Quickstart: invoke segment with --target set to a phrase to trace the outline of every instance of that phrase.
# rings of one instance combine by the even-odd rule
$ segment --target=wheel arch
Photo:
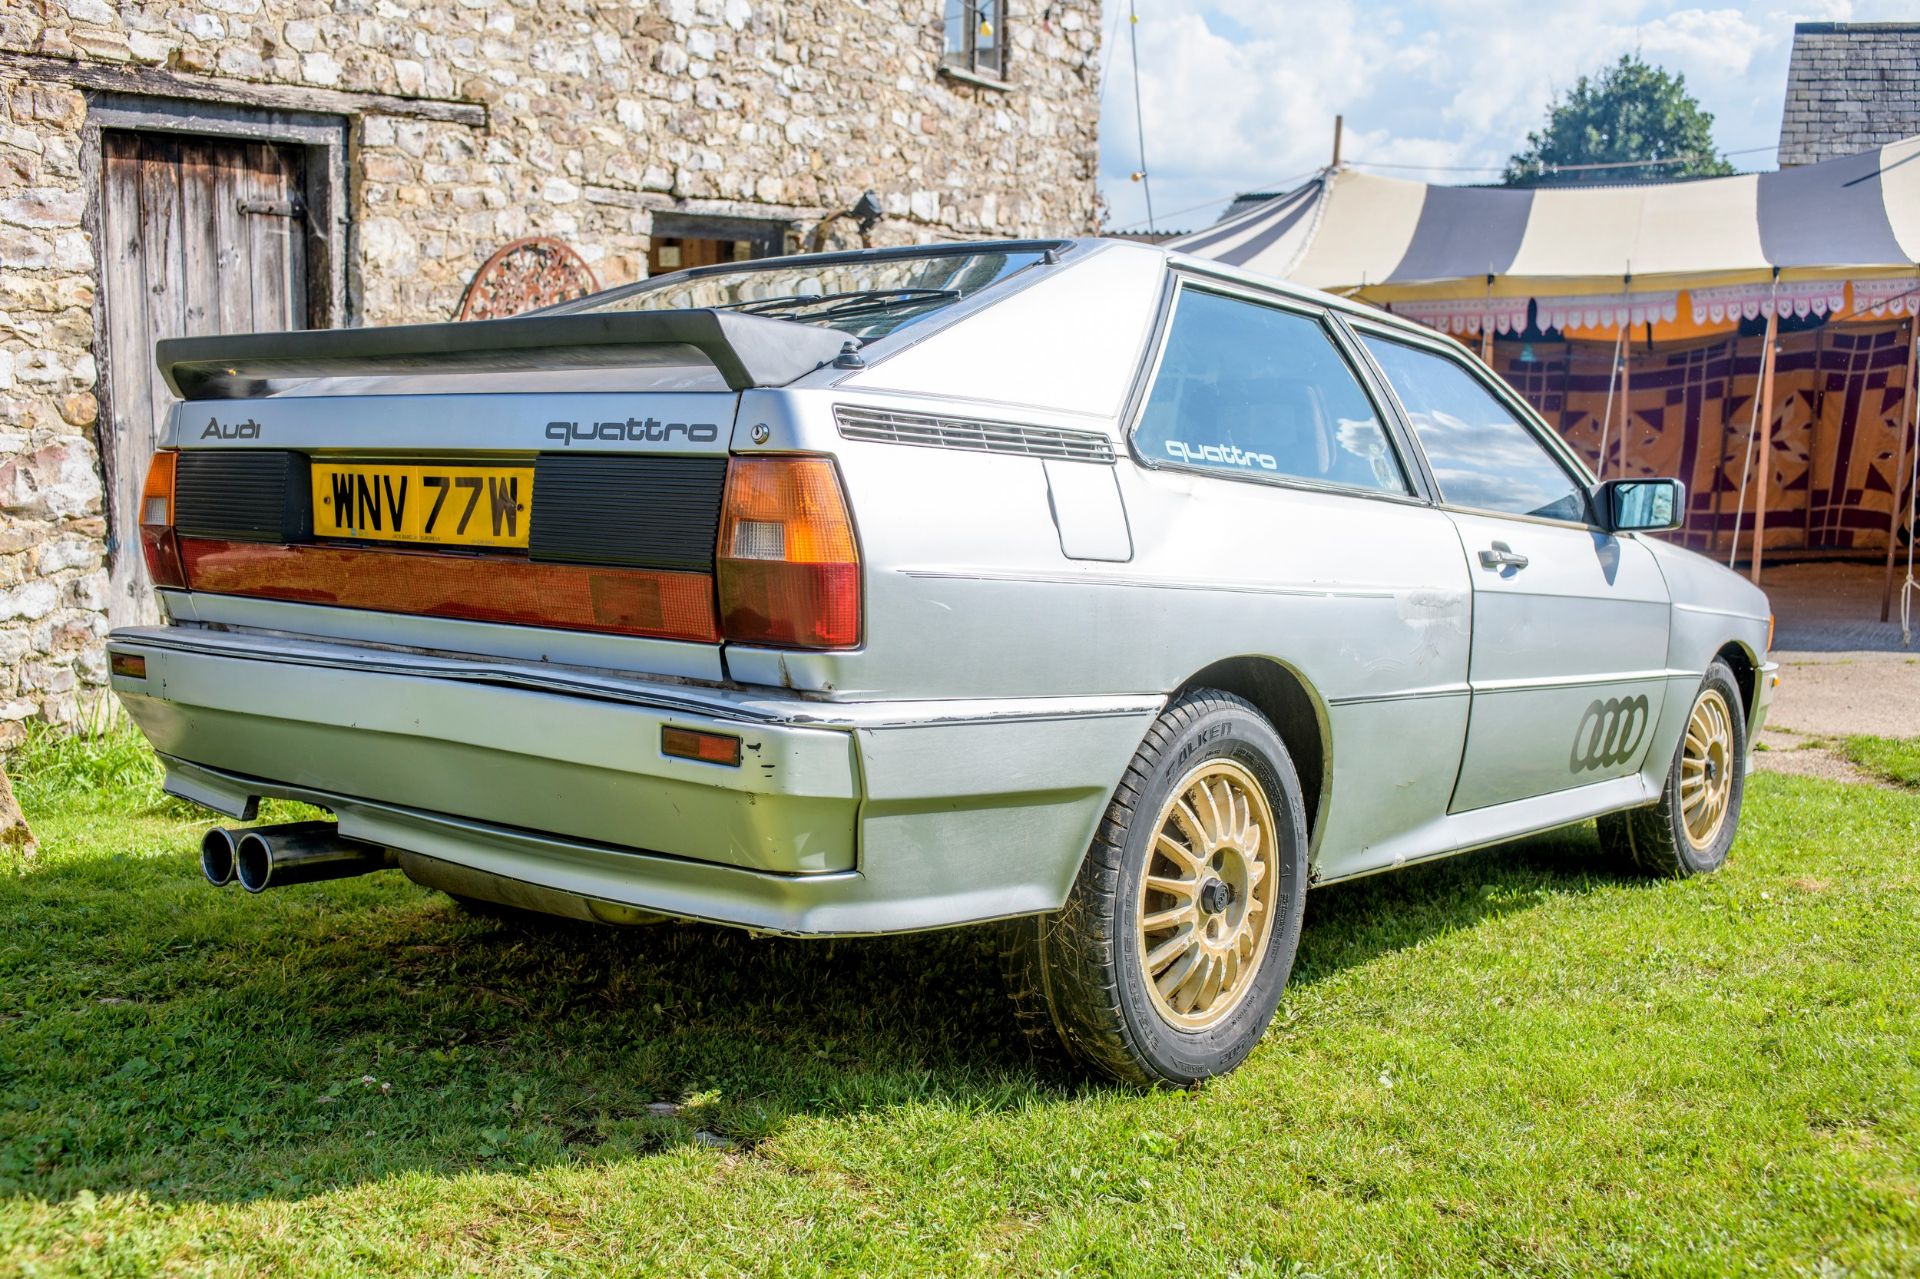
[[[1193,689],[1212,688],[1239,696],[1257,708],[1279,734],[1299,774],[1305,803],[1310,849],[1317,849],[1330,794],[1332,754],[1330,723],[1324,701],[1298,670],[1275,658],[1257,655],[1241,655],[1219,660],[1194,673],[1172,691],[1173,698]]]
[[[1754,707],[1757,690],[1759,663],[1751,651],[1742,643],[1736,640],[1730,640],[1719,648],[1714,655],[1716,659],[1725,661],[1733,673],[1742,701],[1742,717],[1750,722]]]

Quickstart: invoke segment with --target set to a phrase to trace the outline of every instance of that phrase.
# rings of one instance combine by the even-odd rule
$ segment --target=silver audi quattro
[[[683,918],[787,935],[842,936],[998,923],[1020,1022],[1096,1070],[1132,1083],[1190,1083],[1237,1066],[1270,1023],[1295,957],[1306,889],[1596,818],[1602,845],[1649,872],[1694,876],[1720,867],[1736,834],[1750,749],[1776,684],[1767,599],[1739,576],[1648,534],[1676,526],[1686,495],[1672,479],[1596,480],[1527,405],[1453,341],[1350,302],[1131,242],[1058,240],[922,246],[724,264],[667,275],[522,317],[487,322],[167,340],[156,351],[175,403],[139,502],[144,560],[166,623],[112,632],[112,686],[164,760],[167,790],[246,823],[264,796],[316,804],[335,821],[209,830],[201,852],[208,879],[254,890],[388,868],[466,901],[623,925]]]

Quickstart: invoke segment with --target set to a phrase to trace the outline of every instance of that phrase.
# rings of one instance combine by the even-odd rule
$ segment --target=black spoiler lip
[[[161,339],[155,346],[155,359],[170,390],[186,401],[257,396],[262,380],[277,376],[296,378],[413,372],[455,366],[516,369],[614,365],[652,360],[632,358],[646,348],[655,361],[676,348],[694,351],[712,363],[732,391],[785,385],[834,358],[850,339],[846,333],[805,323],[708,309],[532,315],[494,320]]]

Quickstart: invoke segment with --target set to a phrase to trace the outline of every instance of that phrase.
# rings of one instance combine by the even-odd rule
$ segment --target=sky
[[[1343,158],[1383,175],[1450,183],[1495,181],[1504,162],[1545,119],[1549,103],[1577,80],[1631,51],[1684,77],[1688,88],[1714,117],[1715,142],[1741,170],[1773,169],[1793,25],[1804,20],[1872,21],[1920,17],[1912,5],[1886,0],[1814,0],[1709,7],[1633,0],[1328,0],[1136,0],[1139,84],[1154,211],[1161,230],[1209,225],[1238,190],[1283,189],[1329,161],[1335,113],[1345,114]],[[1111,229],[1146,228],[1144,185],[1129,180],[1139,163],[1126,0],[1105,0],[1107,31],[1101,117],[1101,183]]]

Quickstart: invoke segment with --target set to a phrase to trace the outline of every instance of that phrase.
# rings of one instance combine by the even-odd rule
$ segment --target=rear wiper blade
[[[894,288],[853,290],[828,294],[792,295],[721,304],[713,308],[763,316],[823,319],[844,318],[897,308],[954,300],[961,296],[959,290],[935,288]]]
[[[813,314],[812,318],[830,322],[912,309],[957,300],[961,295],[958,290],[946,289],[894,290],[889,297],[864,300],[852,299]],[[916,296],[904,299],[901,294],[910,292]]]

